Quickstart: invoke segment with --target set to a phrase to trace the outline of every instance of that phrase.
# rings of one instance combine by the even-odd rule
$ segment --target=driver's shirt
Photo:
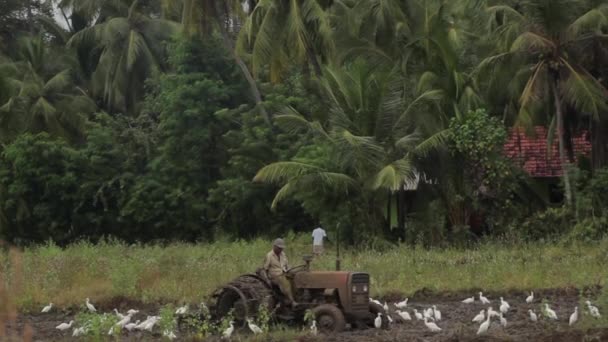
[[[267,272],[268,276],[271,278],[282,275],[288,268],[288,261],[286,256],[284,252],[281,252],[280,256],[276,255],[272,249],[266,256],[264,264],[264,268]]]

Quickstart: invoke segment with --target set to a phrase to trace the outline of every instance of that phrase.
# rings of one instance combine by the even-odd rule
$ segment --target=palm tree
[[[290,107],[276,117],[277,123],[288,131],[307,131],[315,136],[316,143],[324,154],[312,160],[294,160],[273,163],[261,169],[254,180],[282,185],[273,202],[273,206],[285,198],[299,196],[314,189],[321,190],[326,198],[350,196],[349,201],[359,197],[369,210],[371,219],[377,226],[378,218],[385,214],[384,208],[390,208],[390,196],[388,203],[386,193],[394,194],[415,178],[415,168],[408,152],[417,140],[416,134],[403,118],[409,115],[412,108],[403,109],[401,99],[402,91],[393,87],[397,75],[394,71],[377,70],[361,60],[343,67],[330,67],[325,69],[324,78],[319,81],[322,87],[325,105],[330,109],[326,122],[310,122]]]
[[[559,153],[563,174],[566,202],[572,205],[572,194],[568,163],[565,150],[565,138],[564,115],[565,105],[573,108],[582,114],[588,115],[595,121],[600,120],[600,114],[607,109],[606,100],[607,91],[589,72],[581,62],[587,47],[602,36],[601,30],[608,25],[608,5],[580,0],[529,0],[521,3],[518,9],[507,5],[492,6],[487,9],[491,15],[492,35],[497,43],[498,54],[485,59],[480,65],[480,69],[496,64],[503,68],[509,68],[516,71],[512,74],[525,79],[525,85],[519,96],[519,108],[516,125],[531,126],[536,116],[544,107],[550,113],[547,118],[550,128],[550,137],[557,133]]]
[[[269,67],[271,81],[276,82],[281,79],[281,75],[294,61],[301,64],[311,65],[319,78],[322,74],[320,59],[330,60],[334,50],[332,35],[332,29],[327,11],[332,1],[313,0],[287,1],[260,0],[247,18],[239,35],[237,46],[239,53],[246,55],[251,51],[251,62],[254,75],[259,74],[264,66]]]
[[[68,42],[68,46],[77,46],[93,43],[95,47],[91,54],[96,58],[96,66],[92,78],[91,90],[94,96],[101,98],[109,110],[132,114],[138,112],[139,102],[142,98],[144,93],[144,83],[154,70],[161,70],[165,69],[163,42],[168,41],[177,30],[177,24],[161,19],[155,19],[138,12],[140,0],[133,0],[128,7],[120,2],[114,4],[116,12],[121,16],[108,18],[103,22],[84,29],[75,34]]]
[[[82,89],[77,86],[75,79],[74,62],[70,63],[69,54],[57,54],[48,47],[41,36],[34,38],[26,37],[21,40],[19,52],[20,60],[16,62],[7,62],[0,66],[0,70],[4,70],[4,84],[9,87],[9,95],[5,102],[0,103],[0,134],[4,142],[10,141],[19,134],[26,132],[36,132],[45,131],[72,141],[81,139],[87,115],[93,112],[96,108],[95,104]]]

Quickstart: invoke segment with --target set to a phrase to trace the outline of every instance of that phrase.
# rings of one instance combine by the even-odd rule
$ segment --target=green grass
[[[17,306],[21,311],[39,310],[41,305],[52,302],[61,307],[81,305],[88,296],[94,302],[117,296],[125,296],[145,302],[183,302],[198,303],[220,285],[243,273],[251,272],[261,265],[264,255],[270,248],[270,241],[260,239],[252,241],[218,242],[211,244],[173,244],[166,246],[130,245],[118,242],[107,242],[98,244],[78,243],[63,249],[51,244],[25,249],[18,254],[0,253],[0,273],[8,275],[9,292],[14,293]],[[372,278],[372,296],[381,295],[390,292],[399,292],[409,295],[423,288],[439,291],[455,291],[478,288],[488,291],[522,290],[571,286],[578,287],[601,284],[608,278],[608,238],[592,245],[525,244],[507,245],[501,242],[486,242],[473,249],[423,249],[404,245],[382,252],[370,250],[349,249],[342,254],[342,269],[369,272]],[[287,254],[292,265],[299,264],[303,254],[311,253],[309,237],[288,237]],[[331,248],[325,256],[314,261],[313,268],[320,270],[333,270],[335,263]]]

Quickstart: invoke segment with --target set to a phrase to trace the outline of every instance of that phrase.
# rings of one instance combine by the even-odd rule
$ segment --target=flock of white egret
[[[481,335],[486,334],[490,326],[492,318],[497,318],[501,326],[506,327],[508,323],[506,318],[511,308],[510,304],[500,296],[500,303],[498,312],[490,306],[482,310],[470,321],[479,324],[477,334]],[[426,327],[432,332],[439,332],[443,329],[437,324],[442,320],[442,315],[435,304],[420,312],[414,308],[413,313],[416,320],[423,321]],[[375,327],[379,329],[382,328],[382,316],[385,315],[389,323],[393,322],[392,313],[389,306],[386,302],[383,304],[377,300],[369,298],[370,303],[374,303],[383,308],[384,312],[378,312],[374,322]],[[408,304],[408,297],[400,302],[393,303],[394,313],[401,321],[413,321],[412,317],[407,310]],[[541,306],[541,312],[544,317],[550,320],[558,321],[559,319],[556,313],[547,302]],[[601,317],[599,309],[588,300],[585,302],[586,310],[590,316],[597,318]],[[579,319],[579,309],[576,305],[568,320],[570,326],[574,325]],[[482,305],[492,305],[491,301],[480,292],[478,294],[478,302]],[[532,309],[528,309],[529,319],[533,322],[537,322],[539,317]],[[469,305],[477,302],[475,296],[463,299],[460,303]],[[525,299],[526,304],[532,304],[535,300],[533,291]]]
[[[161,316],[149,316],[143,321],[139,320],[132,322],[133,316],[139,313],[139,310],[132,309],[128,310],[126,315],[122,314],[116,309],[113,310],[119,321],[112,326],[108,332],[108,335],[113,335],[117,329],[124,329],[128,331],[138,330],[152,332],[154,328],[160,320]],[[82,326],[77,328],[73,326],[76,321],[72,320],[68,323],[62,323],[56,326],[56,329],[62,332],[73,328],[72,335],[75,337],[85,335],[90,328],[86,323]],[[85,306],[89,312],[94,313],[98,312],[95,306],[91,303],[89,298],[86,297]],[[188,304],[178,308],[175,313],[177,315],[185,315],[188,311]],[[162,335],[172,340],[177,337],[173,331],[165,330]],[[41,309],[41,313],[49,313],[53,307],[53,302]]]
[[[479,324],[477,335],[486,334],[490,326],[492,318],[498,318],[501,326],[506,327],[508,323],[506,317],[511,308],[509,303],[500,297],[499,311],[495,311],[491,306],[481,310],[470,322]],[[369,298],[370,303],[374,303],[383,308],[383,312],[378,312],[374,322],[375,328],[381,329],[383,324],[382,316],[385,315],[389,324],[392,324],[395,318],[401,321],[414,321],[408,310],[408,298],[402,301],[393,303],[394,312],[385,301],[384,305],[378,300]],[[115,328],[125,329],[128,331],[139,330],[151,332],[160,320],[160,316],[147,316],[147,320],[134,322],[130,321],[140,311],[133,309],[129,310],[125,316],[117,310],[113,310],[119,320],[110,330],[107,334],[112,335]],[[437,324],[442,320],[442,314],[435,304],[419,312],[416,308],[412,310],[415,320],[422,321],[431,332],[439,332],[443,329]],[[548,303],[543,303],[541,313],[547,320],[559,321],[558,316]],[[594,318],[601,318],[600,310],[588,300],[585,303],[587,312]],[[568,320],[569,325],[573,325],[579,320],[579,309],[576,305]],[[252,334],[259,334],[264,331],[248,318],[247,325]],[[230,338],[235,329],[233,320],[222,333],[222,338]],[[73,328],[72,336],[78,336],[86,334],[88,328],[86,324],[77,328]],[[55,327],[62,332],[72,328],[74,323],[72,319],[69,323],[62,323]],[[477,300],[483,305],[491,305],[491,301],[479,291]],[[186,315],[190,309],[187,304],[175,310],[175,315]],[[528,311],[530,321],[537,322],[539,317],[534,310],[530,309]],[[87,297],[85,303],[88,311],[95,313],[97,310]],[[477,303],[474,295],[460,302],[468,305]],[[318,331],[315,320],[312,320],[310,328],[311,334],[316,335]],[[163,336],[172,339],[176,338],[175,332],[169,331],[163,331]],[[526,304],[532,304],[535,300],[533,291],[525,299]],[[49,313],[53,307],[53,302],[42,309],[41,313]],[[208,310],[203,302],[201,308]]]

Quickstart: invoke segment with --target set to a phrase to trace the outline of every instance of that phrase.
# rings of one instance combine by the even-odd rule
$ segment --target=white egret
[[[122,328],[124,328],[124,326],[130,322],[132,316],[133,315],[129,314],[125,316],[123,316],[125,317],[114,325],[119,326]]]
[[[599,314],[599,309],[595,306],[591,304],[591,302],[587,300],[586,303],[588,310],[592,317],[596,318],[600,318],[601,316],[600,312]]]
[[[537,322],[538,318],[536,314],[533,310],[528,310],[530,319],[533,322]]]
[[[251,319],[247,319],[248,326],[251,331],[255,334],[259,334],[263,333],[262,329],[253,323]]]
[[[183,306],[178,308],[175,312],[176,315],[183,315],[187,313],[189,308],[188,309],[188,304],[186,304]]]
[[[469,298],[467,298],[461,301],[462,303],[469,304],[474,303],[475,299],[475,297],[473,296]]]
[[[42,309],[41,313],[48,313],[52,308],[53,307],[53,303],[50,303],[50,304],[46,306]]]
[[[118,311],[115,307],[113,311],[115,312],[115,313],[121,320],[124,319],[125,315],[124,315],[119,312]]]
[[[315,336],[318,334],[318,329],[316,325],[316,320],[313,320],[310,328],[311,332],[312,335]]]
[[[488,304],[492,303],[490,301],[487,297],[483,296],[482,292],[479,292],[479,298],[482,304]]]
[[[234,321],[230,321],[229,323],[229,327],[225,329],[222,333],[222,338],[229,339],[231,336],[234,330]]]
[[[382,315],[381,313],[377,313],[377,316],[374,321],[374,325],[377,329],[381,328],[382,324],[382,320],[381,315]]]
[[[81,328],[74,328],[73,331],[72,335],[73,337],[77,337],[83,335],[85,332],[85,328],[83,327],[79,327]]]
[[[434,316],[432,306],[431,308],[425,309],[423,312],[423,316],[430,319],[434,319]]]
[[[486,317],[485,316],[485,310],[481,310],[479,314],[475,316],[472,320],[472,322],[480,323],[484,321]]]
[[[404,298],[406,299],[400,302],[394,303],[394,306],[399,309],[403,309],[407,307],[408,302],[408,298]]]
[[[135,315],[135,314],[139,313],[139,310],[131,309],[127,311],[127,314]]]
[[[428,318],[425,317],[424,322],[428,329],[432,332],[438,332],[442,330],[436,323],[432,322],[428,322]]]
[[[169,338],[171,340],[175,339],[177,337],[173,331],[166,330],[163,332],[163,336]]]
[[[393,323],[393,320],[390,314],[387,314],[386,316],[388,320],[388,323],[391,324]]]
[[[489,329],[491,316],[488,314],[487,318],[480,326],[477,332],[477,335],[481,335],[486,333],[488,330]]]
[[[419,320],[423,320],[423,315],[420,313],[415,309],[414,310],[414,314],[418,321]]]
[[[577,308],[576,306],[574,312],[570,315],[569,322],[570,327],[578,321],[578,306]]]
[[[70,329],[74,322],[74,320],[72,320],[68,323],[62,323],[57,326],[56,325],[56,329],[61,330],[59,331],[64,331],[68,329]]]
[[[507,324],[507,321],[505,317],[504,319],[503,313],[500,313],[500,317],[499,315],[501,325],[506,328]]]
[[[500,297],[501,305],[504,305],[508,308],[506,309],[510,309],[511,308],[508,302],[503,299],[503,297]]]
[[[151,316],[147,316],[146,320],[143,321],[135,326],[134,329],[138,330],[142,330],[149,321],[151,318]]]
[[[376,304],[381,307],[383,306],[382,303],[381,304],[378,300],[372,299],[370,296],[369,300],[371,304],[372,303]]]
[[[551,309],[547,303],[545,303],[544,308],[545,306],[544,315],[553,320],[557,320],[558,318],[555,311]]]
[[[125,329],[129,331],[132,331],[135,327],[139,325],[140,321],[141,320],[138,320],[134,323],[129,323],[124,326]]]
[[[403,311],[397,310],[396,313],[404,320],[408,321],[412,320],[411,316],[410,315],[407,311]]]
[[[436,305],[434,305],[432,306],[434,317],[434,318],[436,321],[440,321],[442,317],[441,313],[436,307]]]
[[[492,309],[494,308],[490,307],[488,309],[488,315],[491,317],[495,317],[493,316],[498,317],[499,315],[500,314],[496,311]]]
[[[383,308],[385,312],[385,313],[389,313],[389,308],[386,302],[384,302]]]
[[[509,308],[508,304],[506,303],[502,303],[499,308],[500,313],[502,314],[506,314],[508,312]]]
[[[160,319],[158,316],[152,316],[148,321],[143,328],[143,330],[150,331],[150,333],[153,329],[155,325]]]
[[[96,308],[91,304],[89,298],[86,298],[86,306],[90,312],[96,312]]]
[[[534,301],[534,293],[532,292],[530,292],[530,294],[526,299],[526,303],[530,304],[531,303]]]

